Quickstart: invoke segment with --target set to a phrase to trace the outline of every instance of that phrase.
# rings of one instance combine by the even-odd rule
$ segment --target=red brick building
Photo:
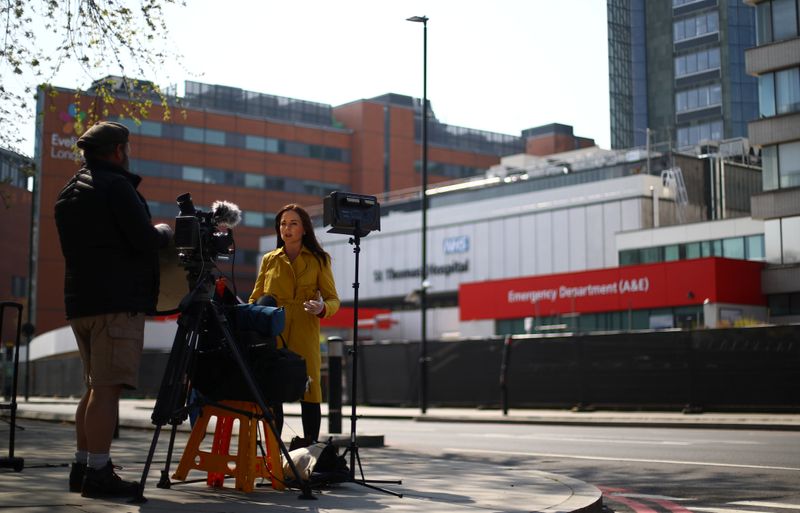
[[[392,94],[348,103],[339,107],[188,81],[181,107],[173,107],[170,118],[165,121],[164,108],[156,105],[141,123],[118,117],[123,111],[124,99],[109,105],[97,105],[100,100],[90,92],[77,95],[75,90],[56,88],[53,95],[40,95],[38,102],[37,147],[36,163],[40,174],[37,279],[38,289],[34,298],[36,333],[40,334],[65,324],[62,293],[64,267],[53,216],[54,201],[60,189],[80,166],[72,150],[77,137],[75,120],[93,104],[97,110],[108,109],[108,119],[119,120],[131,128],[131,169],[144,178],[140,189],[148,201],[155,220],[172,223],[178,211],[174,198],[190,191],[196,206],[206,211],[214,200],[228,200],[240,205],[244,221],[235,229],[236,255],[235,276],[240,296],[246,297],[254,280],[260,255],[258,238],[271,231],[275,212],[289,202],[318,206],[330,191],[343,190],[363,194],[378,194],[418,187],[421,182],[421,101],[409,97]],[[433,183],[481,174],[505,155],[523,153],[526,145],[522,137],[445,125],[429,112],[429,183]]]

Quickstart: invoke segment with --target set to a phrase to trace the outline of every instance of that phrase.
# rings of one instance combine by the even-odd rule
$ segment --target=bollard
[[[342,433],[342,372],[343,340],[341,337],[334,336],[327,338],[328,348],[328,433]]]
[[[512,336],[508,334],[505,338],[503,348],[500,375],[500,382],[502,407],[503,415],[508,415],[509,406],[508,393],[508,375],[510,363],[512,340]]]

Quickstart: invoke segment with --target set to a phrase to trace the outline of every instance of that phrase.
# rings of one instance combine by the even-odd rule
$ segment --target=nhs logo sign
[[[443,242],[443,248],[445,255],[452,254],[466,253],[470,248],[469,237],[465,235],[461,236],[445,238]]]

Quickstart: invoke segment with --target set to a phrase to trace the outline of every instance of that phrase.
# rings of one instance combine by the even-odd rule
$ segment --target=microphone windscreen
[[[213,218],[220,224],[226,225],[227,227],[231,228],[237,225],[241,220],[241,210],[236,204],[226,201],[215,201],[212,205]]]

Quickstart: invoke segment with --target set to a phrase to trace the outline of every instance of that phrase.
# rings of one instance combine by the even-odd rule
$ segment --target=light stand
[[[356,438],[357,404],[358,346],[358,297],[359,283],[358,279],[361,231],[359,222],[357,219],[354,223],[353,237],[348,242],[353,245],[353,252],[355,256],[355,270],[353,286],[354,292],[353,344],[350,352],[352,356],[351,383],[351,428],[349,444],[344,454],[350,453],[350,472],[348,481],[376,490],[402,498],[402,494],[370,484],[371,483],[402,484],[402,480],[366,480],[361,463]],[[355,473],[355,466],[357,462],[361,478],[357,479]]]

